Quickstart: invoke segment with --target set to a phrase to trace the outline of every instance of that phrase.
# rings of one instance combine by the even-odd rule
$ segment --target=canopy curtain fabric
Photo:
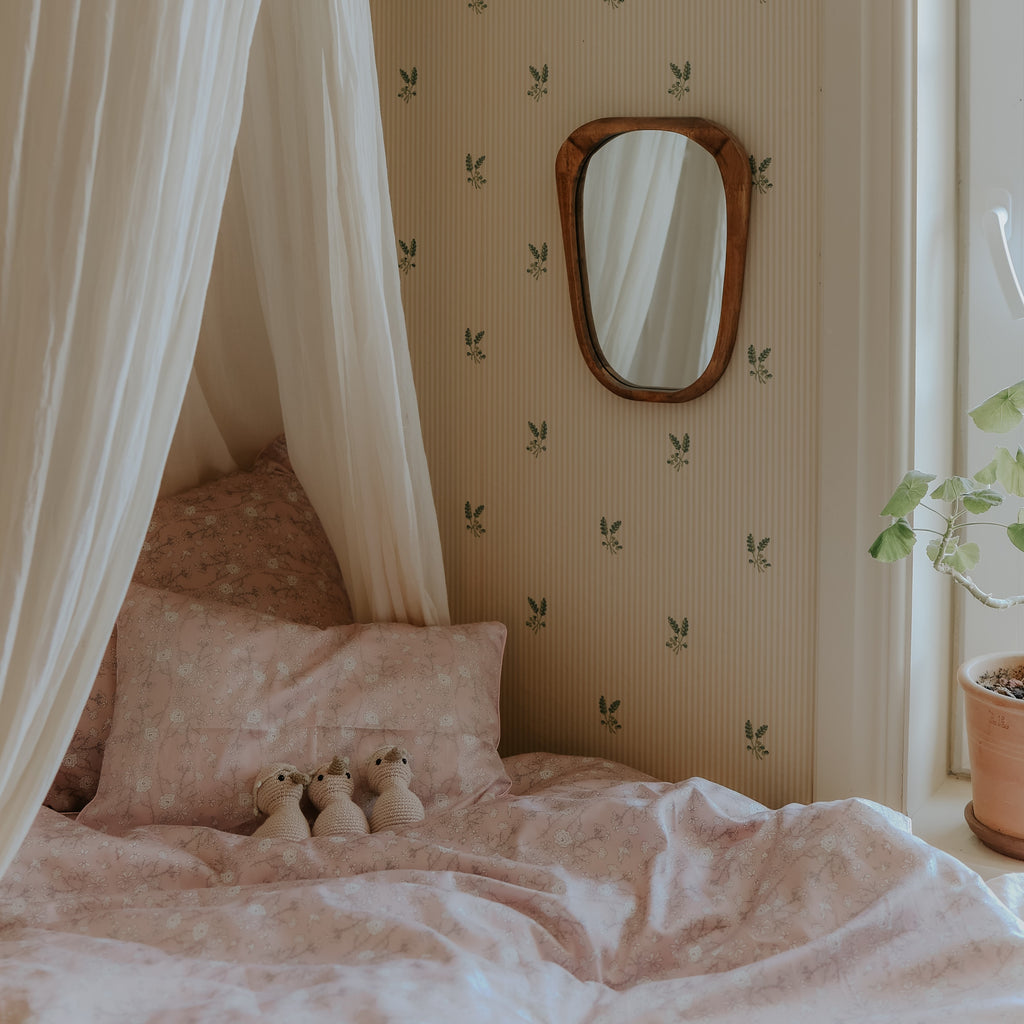
[[[380,114],[370,12],[366,0],[338,0],[332,3],[265,3],[254,36],[237,154],[261,304],[274,360],[290,457],[335,549],[358,620],[448,624],[449,617],[439,533],[422,438],[402,308]]]
[[[0,872],[10,863],[42,801],[85,702],[141,546],[192,362],[243,97],[248,51],[259,5],[252,1],[143,3],[134,0],[6,0],[0,7],[0,288],[0,469],[5,486],[0,512],[0,785]]]
[[[244,100],[247,106],[237,159],[251,223],[252,251],[241,254],[256,279],[281,399],[270,421],[283,414],[292,460],[337,550],[359,618],[446,624],[448,612],[439,537],[420,430],[398,284],[367,0],[265,0],[236,0],[138,4],[137,0],[13,0],[0,6],[0,380],[3,421],[0,449],[6,492],[0,518],[0,780],[7,794],[0,821],[0,873],[5,869],[30,825],[78,719],[133,570],[174,436],[187,453],[180,475],[234,468],[238,437],[222,436],[215,410],[242,410],[246,400],[217,389],[231,386],[230,344],[207,359],[193,360]],[[254,437],[252,421],[241,428],[243,449]],[[215,304],[209,332],[216,337],[219,307]]]

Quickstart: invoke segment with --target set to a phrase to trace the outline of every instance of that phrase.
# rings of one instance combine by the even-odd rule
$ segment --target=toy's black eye
[[[403,764],[407,764],[407,760],[406,758],[402,758],[402,762]]]
[[[381,765],[382,761],[383,760],[379,758],[377,759],[376,760],[376,765]]]
[[[324,780],[324,776],[325,775],[321,774],[317,776],[317,781],[322,781]]]
[[[279,774],[277,778],[279,782],[280,781],[284,781],[285,779],[285,775],[283,774]]]
[[[348,771],[347,773],[346,771],[345,776],[347,779],[351,779],[351,775]]]

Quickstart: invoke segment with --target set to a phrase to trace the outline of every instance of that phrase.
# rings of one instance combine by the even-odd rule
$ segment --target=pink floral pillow
[[[81,823],[118,832],[149,823],[201,825],[237,831],[253,820],[252,786],[260,765],[281,760],[308,770],[337,754],[349,756],[356,769],[357,799],[369,802],[361,769],[366,757],[380,744],[394,741],[409,750],[415,775],[411,787],[428,810],[451,809],[506,792],[510,783],[497,750],[499,734],[498,695],[506,629],[500,622],[428,628],[401,624],[358,624],[321,630],[182,595],[132,585],[117,624],[118,678],[112,728],[107,742],[97,795],[78,816]]]
[[[332,547],[309,500],[295,476],[282,437],[274,441],[259,455],[251,472],[238,472],[157,502],[133,578],[148,585],[240,606],[320,628],[352,622],[351,606]],[[115,638],[111,639],[79,724],[44,803],[60,811],[77,810],[94,796],[110,723],[116,679]]]

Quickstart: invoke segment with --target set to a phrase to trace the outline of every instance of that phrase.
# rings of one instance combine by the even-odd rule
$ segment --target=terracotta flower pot
[[[1024,700],[993,692],[976,681],[995,669],[1006,666],[1022,666],[1020,678],[1024,678],[1024,652],[1005,652],[979,656],[964,663],[958,670],[958,679],[964,695],[966,725],[971,766],[972,800],[965,810],[965,816],[971,828],[986,845],[1006,855],[1024,859]]]

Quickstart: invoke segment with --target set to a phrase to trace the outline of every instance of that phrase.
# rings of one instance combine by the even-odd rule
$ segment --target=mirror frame
[[[730,132],[712,121],[695,117],[609,117],[590,121],[575,129],[561,145],[556,158],[556,182],[573,319],[580,348],[588,367],[602,384],[617,395],[632,400],[658,402],[682,402],[695,399],[711,388],[721,377],[731,357],[737,332],[745,268],[752,180],[747,153]],[[718,334],[710,361],[701,376],[680,390],[639,386],[624,379],[612,369],[602,353],[593,320],[586,273],[585,242],[582,230],[582,195],[588,162],[595,152],[614,137],[640,130],[670,131],[687,136],[711,154],[720,168],[726,199],[726,252],[721,313]]]

